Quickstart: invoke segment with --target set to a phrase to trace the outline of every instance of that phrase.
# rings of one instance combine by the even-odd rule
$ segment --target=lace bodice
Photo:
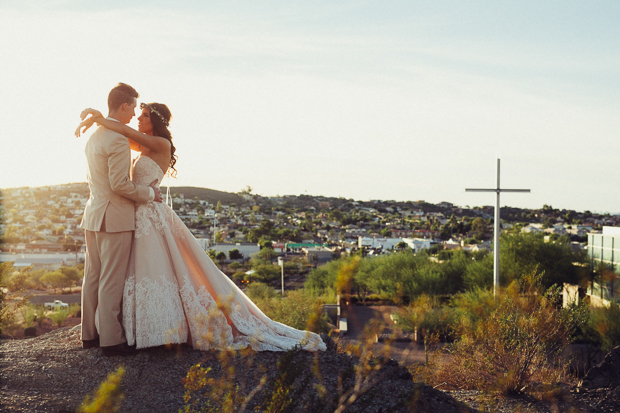
[[[161,183],[164,173],[156,162],[152,158],[145,156],[141,156],[134,162],[132,174],[132,181],[139,185],[148,185],[156,179],[158,180],[158,188]]]
[[[140,204],[136,203],[136,223],[135,238],[138,238],[148,233],[153,226],[161,232],[165,226],[169,226],[169,222],[173,217],[173,213],[169,207],[163,203],[149,202],[145,204]],[[148,156],[140,156],[134,163],[132,170],[132,181],[140,185],[148,185],[156,179],[158,180],[157,187],[160,186],[164,173],[156,162]]]

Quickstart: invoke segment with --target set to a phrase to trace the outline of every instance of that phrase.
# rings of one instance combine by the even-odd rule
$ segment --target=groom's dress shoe
[[[100,346],[99,338],[95,338],[97,339],[87,340],[82,340],[82,347],[85,349],[95,348],[99,348]]]
[[[126,343],[122,343],[117,345],[101,347],[104,356],[110,357],[111,356],[124,356],[135,355],[137,352],[135,346],[130,346]]]

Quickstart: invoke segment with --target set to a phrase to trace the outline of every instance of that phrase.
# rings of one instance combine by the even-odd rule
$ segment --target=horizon
[[[436,205],[442,202],[452,203],[455,207],[468,209],[483,208],[489,207],[494,208],[494,204],[467,204],[463,205],[457,204],[448,200],[443,200],[435,202],[421,199],[416,200],[408,199],[392,199],[370,198],[366,200],[360,199],[333,196],[321,194],[258,194],[253,190],[251,194],[266,198],[274,197],[301,196],[336,198],[350,200],[357,202],[371,202],[375,200],[386,202],[392,201],[405,203],[409,202],[413,203],[420,202],[425,202],[431,204]],[[87,182],[74,182],[59,184],[55,184],[35,186],[25,186],[5,188],[0,188],[0,195],[4,190],[34,189],[46,187],[81,184],[87,185]],[[191,188],[204,189],[238,195],[242,190],[234,192],[204,187],[196,186],[180,185],[182,186],[171,186],[170,189],[179,188]],[[620,212],[601,211],[589,209],[583,210],[572,210],[579,213],[587,211],[596,214],[601,214],[620,215]],[[517,208],[535,210],[542,209],[543,206],[536,208],[518,207],[506,204],[502,204],[501,208]],[[554,209],[563,210],[571,210],[570,208],[554,206],[546,203]],[[161,185],[161,187],[166,188],[166,185]],[[166,193],[162,190],[164,197]]]
[[[469,1],[429,2],[321,1],[310,4],[274,0],[263,4],[205,4],[193,0],[178,3],[152,2],[31,1],[6,0],[0,4],[0,33],[5,40],[0,47],[5,63],[0,81],[3,134],[11,140],[0,164],[0,187],[42,186],[86,180],[85,144],[89,134],[78,139],[73,136],[82,108],[93,107],[105,113],[108,90],[121,81],[137,88],[141,102],[165,102],[172,112],[171,130],[179,158],[176,185],[238,191],[249,185],[259,194],[313,194],[351,199],[422,199],[434,203],[445,201],[459,205],[494,204],[492,194],[466,194],[465,187],[494,187],[496,158],[502,158],[502,188],[531,188],[531,194],[502,194],[500,203],[535,210],[547,204],[574,210],[609,211],[620,210],[620,193],[616,191],[620,117],[620,3],[614,1],[541,3],[530,0],[516,4],[492,4]],[[110,30],[110,21],[124,30]]]

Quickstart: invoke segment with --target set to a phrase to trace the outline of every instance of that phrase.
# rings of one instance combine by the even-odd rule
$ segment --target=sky
[[[86,182],[85,144],[90,133],[78,139],[73,136],[81,110],[89,106],[106,112],[107,93],[119,82],[129,83],[141,93],[139,101],[167,103],[173,115],[171,130],[177,150],[177,178],[169,180],[172,186],[196,186],[237,193],[248,185],[260,195],[320,195],[358,199],[447,201],[461,206],[494,205],[494,194],[466,193],[464,188],[491,188],[496,186],[496,159],[501,158],[501,187],[531,189],[531,193],[502,194],[501,205],[538,209],[546,203],[556,208],[620,213],[620,3],[616,1],[401,1],[150,1],[0,0],[0,130],[3,146],[0,165],[0,188]]]

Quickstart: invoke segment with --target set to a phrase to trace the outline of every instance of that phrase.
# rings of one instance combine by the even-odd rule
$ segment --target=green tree
[[[218,200],[215,211],[218,213],[222,212],[223,208],[221,203],[222,202]]]
[[[221,252],[218,252],[215,258],[217,259],[220,265],[224,264],[223,263],[226,259],[226,253],[222,252],[224,251],[219,251]]]
[[[243,254],[241,253],[240,253],[239,249],[235,248],[236,249],[229,250],[228,255],[230,260],[234,260],[241,259],[243,258]]]
[[[58,289],[62,289],[71,286],[72,282],[69,278],[59,271],[51,271],[41,277],[41,282],[50,285],[54,290]]]
[[[476,232],[477,238],[482,239],[485,235],[488,230],[488,224],[486,220],[480,217],[478,217],[473,221],[472,226],[472,230]]]

